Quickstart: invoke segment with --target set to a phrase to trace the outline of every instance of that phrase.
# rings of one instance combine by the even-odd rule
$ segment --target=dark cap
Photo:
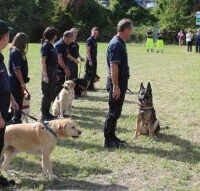
[[[9,25],[5,24],[7,23],[1,20],[0,21],[0,35],[3,35],[7,33],[11,30],[13,29],[10,27],[7,26]]]
[[[65,31],[63,35],[64,37],[68,38],[69,37],[73,37],[73,32],[71,31]]]

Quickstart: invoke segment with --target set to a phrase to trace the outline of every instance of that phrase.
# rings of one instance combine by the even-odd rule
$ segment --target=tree
[[[156,13],[160,22],[161,29],[162,28],[168,30],[175,30],[187,28],[195,25],[194,11],[195,1],[189,0],[157,0],[157,6]]]

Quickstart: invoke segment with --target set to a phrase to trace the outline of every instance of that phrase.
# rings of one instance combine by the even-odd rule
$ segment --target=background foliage
[[[59,30],[61,34],[66,30],[74,26],[80,29],[79,40],[85,40],[89,34],[91,27],[98,26],[101,32],[100,39],[102,41],[106,41],[112,37],[116,30],[116,25],[119,19],[124,18],[130,18],[133,22],[135,27],[135,31],[132,37],[132,40],[140,41],[144,40],[146,29],[150,27],[160,26],[160,28],[166,31],[177,31],[183,28],[195,28],[195,12],[200,7],[197,0],[157,0],[155,8],[150,9],[146,9],[139,6],[132,0],[110,0],[110,7],[106,8],[101,5],[95,0],[28,0],[0,0],[0,5],[1,9],[0,14],[0,19],[6,20],[14,29],[14,33],[22,31],[28,34],[31,42],[38,42],[42,35],[42,32],[46,26],[51,25],[56,26]]]

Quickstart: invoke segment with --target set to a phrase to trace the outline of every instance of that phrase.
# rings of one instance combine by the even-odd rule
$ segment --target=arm
[[[13,109],[13,110],[17,111],[15,110],[19,110],[19,106],[15,100],[12,94],[10,94],[10,105]]]
[[[42,81],[48,84],[49,82],[48,76],[47,73],[46,61],[46,57],[41,57],[41,60],[40,60],[42,67]]]
[[[89,61],[89,65],[92,66],[92,61],[90,51],[91,47],[87,45],[87,56],[86,56]]]
[[[112,65],[110,67],[111,71],[111,78],[113,86],[113,98],[117,100],[117,98],[118,100],[121,94],[119,86],[119,78],[118,80],[119,72],[118,63],[114,63],[116,62],[110,64]]]
[[[24,81],[23,78],[22,73],[20,68],[17,68],[13,71],[15,71],[16,76],[20,83],[22,88],[24,89],[22,90],[26,90],[26,86]]]
[[[69,52],[67,56],[71,61],[72,61],[77,64],[79,63],[79,61],[73,57]]]
[[[0,110],[0,128],[4,128],[5,126],[5,122],[2,116],[2,115]]]
[[[64,70],[66,76],[69,77],[71,74],[69,68],[66,66],[64,61],[62,57],[62,54],[58,54],[58,63],[60,67]]]

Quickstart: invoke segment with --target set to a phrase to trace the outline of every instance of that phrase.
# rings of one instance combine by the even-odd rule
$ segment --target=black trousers
[[[78,64],[77,64],[72,61],[70,61],[68,65],[69,69],[71,73],[70,78],[70,80],[75,79],[79,78],[78,77]]]
[[[188,42],[187,45],[187,50],[188,52],[192,52],[192,43],[193,45],[192,41],[190,42]]]
[[[13,117],[16,120],[18,121],[21,120],[21,111],[23,104],[23,98],[24,96],[23,91],[20,84],[15,80],[10,78],[11,86],[11,90],[12,94],[19,106],[19,110],[18,111],[14,111],[13,114],[12,118]]]
[[[56,96],[56,82],[57,68],[52,68],[54,67],[47,69],[48,79],[49,77],[49,82],[48,84],[42,81],[41,85],[42,89],[42,92],[43,96],[42,96],[41,111],[43,116],[48,116],[50,111],[51,104],[54,100]]]
[[[10,104],[10,94],[9,92],[5,93],[2,93],[1,91],[0,96],[0,110],[3,118],[6,124],[7,121],[8,113],[8,112]],[[1,154],[4,144],[4,138],[5,130],[5,126],[4,128],[0,128],[0,154]]]
[[[115,132],[117,124],[117,120],[120,118],[124,101],[127,88],[128,84],[128,79],[124,80],[123,79],[124,83],[120,85],[121,95],[119,99],[115,100],[113,97],[113,86],[111,82],[111,79],[108,79],[107,88],[107,89],[109,92],[109,102],[108,100],[109,107],[109,111],[108,111],[104,127],[104,136],[107,141],[112,140],[115,136]]]
[[[200,43],[196,43],[196,53],[200,53]]]
[[[86,67],[85,74],[86,72],[85,77],[85,78],[90,81],[88,88],[94,88],[94,80],[97,73],[97,60],[96,58],[92,58],[92,62],[93,64],[91,67],[89,64],[89,60],[86,61]]]

